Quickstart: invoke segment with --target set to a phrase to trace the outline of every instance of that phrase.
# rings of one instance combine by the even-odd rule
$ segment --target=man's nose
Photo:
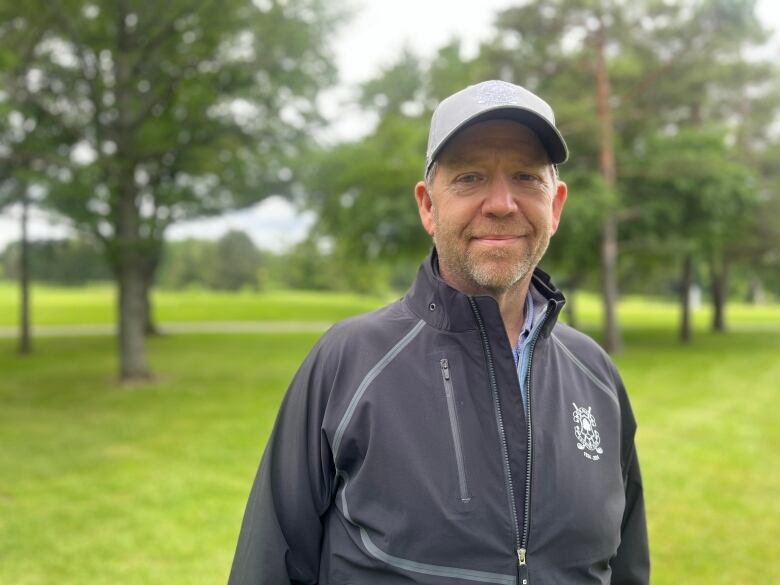
[[[499,217],[503,217],[514,213],[518,208],[510,182],[507,178],[499,177],[491,180],[487,186],[487,191],[482,208],[484,214]]]

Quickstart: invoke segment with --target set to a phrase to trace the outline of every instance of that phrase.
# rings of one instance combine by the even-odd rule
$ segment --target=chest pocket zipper
[[[440,359],[440,365],[447,403],[449,417],[455,452],[457,466],[459,487],[460,500],[464,503],[469,502],[471,498],[468,487],[465,470],[465,466],[459,421],[455,399],[451,373],[447,358]]]

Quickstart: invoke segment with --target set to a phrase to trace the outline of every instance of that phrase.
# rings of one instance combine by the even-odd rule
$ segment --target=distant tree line
[[[198,288],[229,291],[247,290],[258,291],[273,289],[340,290],[369,294],[385,292],[394,286],[400,290],[406,287],[407,280],[393,282],[393,273],[383,266],[381,271],[371,271],[372,278],[360,278],[355,275],[339,273],[341,266],[329,252],[318,247],[311,237],[283,252],[277,253],[259,249],[244,231],[232,230],[215,240],[191,238],[167,242],[163,249],[153,285],[158,288],[177,290]],[[111,282],[113,275],[99,246],[85,238],[75,238],[32,241],[27,244],[31,281],[51,285],[80,286],[101,282]],[[20,274],[20,260],[22,248],[20,242],[12,242],[0,254],[0,279],[18,280]],[[405,276],[409,278],[414,268],[410,267]]]

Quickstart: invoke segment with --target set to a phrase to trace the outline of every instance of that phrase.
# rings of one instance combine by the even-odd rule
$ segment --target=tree
[[[65,155],[36,167],[52,179],[46,203],[100,241],[118,285],[120,379],[145,379],[149,374],[144,352],[144,328],[149,314],[148,291],[159,264],[165,229],[175,221],[251,204],[270,194],[288,192],[292,177],[290,164],[318,120],[314,100],[320,87],[332,80],[333,71],[325,43],[336,17],[321,0],[270,1],[258,5],[247,0],[195,3],[184,0],[138,5],[127,0],[54,0],[50,3],[39,0],[18,5],[5,30],[44,30],[31,62],[24,70],[24,83],[13,95],[13,104],[31,103],[47,125],[62,130],[63,138],[51,142],[48,151]],[[0,49],[9,51],[12,35],[0,34]]]
[[[44,20],[31,25],[26,25],[11,17],[14,13],[7,14],[9,5],[0,7],[0,36],[6,42],[0,45],[0,69],[3,73],[3,85],[0,94],[0,209],[16,204],[20,206],[20,252],[18,256],[18,273],[20,297],[19,353],[26,354],[32,352],[30,304],[30,265],[28,245],[28,224],[29,212],[36,199],[35,195],[45,192],[46,177],[37,171],[48,158],[56,157],[57,153],[50,152],[52,145],[68,137],[66,130],[47,124],[34,105],[26,101],[24,88],[28,71],[35,58],[35,51],[45,32],[47,24]]]
[[[217,242],[215,248],[215,269],[211,277],[212,288],[227,290],[238,290],[246,286],[257,289],[259,285],[258,278],[258,273],[262,262],[260,254],[253,242],[243,231],[231,230],[221,237]]]
[[[644,90],[642,100],[657,109],[660,126],[671,130],[689,128],[703,130],[714,125],[731,128],[727,138],[737,146],[730,153],[730,157],[752,167],[754,176],[760,169],[756,163],[767,144],[772,124],[780,105],[780,94],[776,86],[777,68],[773,63],[750,55],[752,49],[765,43],[770,36],[756,14],[755,2],[742,0],[685,1],[662,9],[671,18],[660,37],[647,37],[645,47],[655,53],[660,72]],[[725,308],[730,270],[736,260],[747,257],[743,238],[718,239],[713,232],[704,238],[713,304],[712,330],[725,331]],[[714,169],[722,180],[730,172],[728,167]]]
[[[186,239],[181,241],[168,242],[165,247],[156,279],[156,284],[164,288],[179,289],[190,287],[209,287],[211,282],[216,262],[215,242],[210,240]]]
[[[714,128],[697,129],[691,128],[664,135],[658,135],[647,140],[644,156],[627,170],[626,177],[634,182],[634,188],[627,191],[635,202],[642,202],[644,213],[636,229],[656,234],[659,242],[652,252],[681,263],[679,285],[681,305],[680,338],[685,343],[692,341],[692,329],[690,295],[696,261],[709,259],[712,254],[723,255],[723,249],[730,242],[739,241],[748,235],[750,226],[749,220],[757,202],[757,182],[746,167],[735,160],[732,150],[728,147],[725,131]]]

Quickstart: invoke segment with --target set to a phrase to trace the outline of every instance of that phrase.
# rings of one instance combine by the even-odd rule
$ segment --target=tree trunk
[[[30,328],[30,293],[29,286],[30,274],[29,259],[28,224],[29,202],[26,194],[24,194],[22,200],[21,230],[20,251],[19,282],[20,288],[20,326],[18,350],[20,354],[28,354],[32,352]]]
[[[749,304],[756,305],[764,303],[766,301],[766,297],[763,286],[760,280],[754,276],[748,278],[746,300]]]
[[[582,280],[581,276],[576,276],[571,278],[566,289],[566,302],[565,317],[568,324],[574,328],[578,328],[579,321],[577,311],[578,304],[576,303],[577,296]]]
[[[153,319],[153,311],[151,297],[151,287],[145,280],[144,285],[143,301],[144,309],[144,332],[146,336],[155,336],[159,335],[159,331]]]
[[[144,331],[147,336],[156,336],[160,334],[153,317],[153,308],[151,296],[155,273],[159,265],[159,257],[160,259],[159,249],[154,252],[147,254],[144,259],[143,276],[144,294],[143,292],[144,312]]]
[[[145,357],[144,336],[144,308],[143,295],[144,291],[142,271],[138,262],[125,258],[120,268],[119,283],[119,340],[120,378],[122,382],[145,380],[150,377]]]
[[[616,353],[622,350],[622,339],[616,309],[619,295],[617,273],[618,249],[618,220],[614,208],[609,210],[602,226],[601,259],[602,277],[602,294],[604,309],[604,348],[611,353]],[[613,141],[613,123],[610,102],[611,89],[606,64],[606,31],[601,20],[594,37],[596,54],[596,86],[597,108],[600,130],[600,169],[607,188],[614,194],[616,183],[616,168]]]
[[[693,258],[691,253],[686,253],[683,259],[680,287],[681,310],[680,339],[683,343],[690,343],[692,339],[691,300],[691,289],[693,281]]]
[[[622,338],[617,315],[618,292],[617,269],[618,252],[617,247],[617,220],[611,212],[603,225],[601,250],[602,272],[602,295],[604,311],[604,347],[610,353],[616,353],[622,350]]]
[[[724,257],[719,267],[715,257],[713,257],[710,264],[711,282],[713,307],[712,328],[712,332],[726,332],[725,315],[726,302],[728,297],[729,261]]]
[[[567,291],[566,298],[566,308],[565,315],[567,323],[573,328],[577,328],[578,322],[576,311],[576,294],[577,290],[575,285],[570,285]]]
[[[116,231],[117,249],[117,272],[119,289],[119,346],[120,380],[124,382],[143,381],[151,377],[146,363],[144,331],[146,325],[144,270],[144,254],[140,229],[140,204],[135,180],[137,159],[131,120],[134,93],[130,59],[132,40],[127,28],[128,1],[122,0],[116,4],[117,43],[115,55],[115,89],[117,109],[116,135],[117,185],[118,198]]]
[[[120,170],[118,189],[119,194],[118,211],[116,262],[115,272],[118,280],[118,302],[120,380],[124,382],[141,381],[150,378],[145,356],[144,334],[146,322],[145,296],[144,257],[139,227],[140,223],[139,210],[136,203],[136,191],[134,183],[134,166],[126,163]]]

